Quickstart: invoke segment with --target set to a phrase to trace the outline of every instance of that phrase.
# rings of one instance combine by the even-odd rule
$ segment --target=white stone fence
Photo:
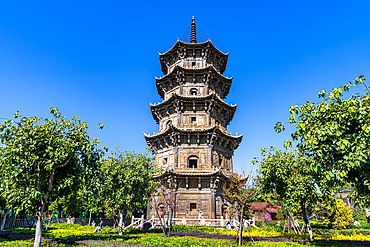
[[[185,217],[181,218],[172,218],[171,222],[172,222],[173,225],[189,225],[187,226],[196,225],[212,226],[219,227],[226,227],[226,225],[229,221],[231,227],[234,228],[239,228],[239,222],[234,219],[230,220],[225,220],[221,215],[221,219],[186,219]],[[144,223],[149,222],[153,225],[154,223],[158,228],[160,225],[160,218],[157,218],[153,217],[149,220],[145,220],[143,216],[140,218],[136,218],[132,217],[131,222],[132,223],[124,228],[133,227],[142,227]],[[244,220],[244,227],[252,226],[258,228],[255,224],[255,222],[254,218],[251,220]],[[166,226],[167,222],[167,218],[162,218],[162,223],[163,221]]]
[[[222,217],[219,219],[188,219],[184,218],[172,218],[172,224],[175,225],[189,225],[187,226],[196,225],[212,226],[221,227],[225,227],[229,221],[232,228],[239,228],[239,222],[234,219],[230,220],[226,220]],[[150,222],[153,226],[155,223],[157,227],[160,227],[160,218],[152,218],[148,220],[144,219],[144,214],[142,217],[138,218],[133,217],[129,218],[125,218],[125,222],[128,223],[125,228],[132,227],[137,228],[141,228],[145,222]],[[34,218],[28,218],[26,219],[11,219],[6,221],[5,227],[22,227],[26,228],[30,227],[34,227]],[[89,220],[88,218],[52,218],[50,223],[59,223],[76,224],[87,225]],[[113,221],[106,219],[95,219],[98,226],[99,220],[103,220],[105,226],[113,226]],[[244,227],[251,225],[256,228],[254,218],[251,220],[244,220]],[[167,224],[167,218],[161,219],[164,220],[164,224]],[[46,218],[42,223],[48,223]],[[94,221],[92,219],[90,223]]]

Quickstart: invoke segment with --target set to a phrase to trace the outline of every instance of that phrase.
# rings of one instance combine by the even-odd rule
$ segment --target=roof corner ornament
[[[194,16],[192,17],[191,32],[191,43],[196,43],[196,26]]]

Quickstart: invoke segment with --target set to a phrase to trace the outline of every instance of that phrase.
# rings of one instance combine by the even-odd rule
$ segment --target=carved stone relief
[[[216,215],[220,215],[221,213],[221,211],[222,201],[220,197],[217,197],[216,200]]]
[[[187,212],[185,210],[186,208],[186,201],[185,200],[181,200],[179,204],[179,213],[183,214]]]

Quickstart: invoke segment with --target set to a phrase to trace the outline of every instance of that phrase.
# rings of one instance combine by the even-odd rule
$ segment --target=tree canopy
[[[52,197],[57,198],[67,191],[71,192],[71,188],[76,189],[78,182],[85,167],[90,164],[92,160],[97,160],[100,153],[97,148],[98,142],[96,139],[90,139],[87,131],[88,127],[86,122],[75,116],[70,120],[66,119],[57,109],[52,107],[50,111],[52,118],[26,117],[21,115],[17,112],[14,116],[16,120],[5,120],[0,126],[0,137],[2,145],[0,148],[0,175],[2,179],[0,190],[2,196],[6,198],[6,206],[17,211],[24,210],[29,214],[35,216],[36,222],[35,246],[40,246],[41,242],[41,218],[44,211]]]
[[[109,209],[114,216],[118,211],[118,214],[120,219],[119,226],[122,227],[123,213],[128,212],[132,213],[136,209],[140,209],[146,206],[153,190],[155,183],[153,179],[154,165],[154,158],[150,156],[148,152],[144,154],[126,151],[122,153],[118,149],[110,154],[107,158],[101,161],[99,167],[103,178],[101,190],[101,195],[104,199],[104,203]]]
[[[310,172],[315,179],[322,192],[329,194],[333,186],[337,186],[346,182],[353,184],[359,196],[365,196],[369,203],[370,196],[370,94],[365,82],[365,78],[361,75],[353,81],[338,88],[334,88],[330,92],[320,91],[318,96],[321,101],[313,103],[307,102],[303,104],[291,106],[289,110],[291,115],[288,122],[295,125],[296,129],[291,135],[291,138],[285,142],[285,146],[290,147],[296,142],[298,150],[304,155],[308,157],[312,161],[307,165]],[[284,124],[279,122],[275,126],[275,130],[279,132],[285,129]],[[360,88],[361,93],[354,93],[347,98],[347,92],[356,88]]]

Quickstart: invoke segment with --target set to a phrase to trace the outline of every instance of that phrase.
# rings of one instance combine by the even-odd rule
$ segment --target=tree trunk
[[[10,209],[6,209],[8,210],[4,210],[5,213],[3,218],[0,231],[4,231],[3,230],[5,226],[6,220],[6,215],[9,213]]]
[[[241,210],[241,212],[239,222],[239,246],[243,245],[242,244],[242,238],[243,222],[243,215],[244,209],[244,205],[243,203]]]
[[[39,247],[41,246],[42,234],[42,222],[43,206],[40,206],[37,212],[36,213],[35,220],[36,224],[35,229],[35,238],[34,247]]]
[[[113,228],[114,230],[116,226],[116,218],[113,212],[112,214]]]
[[[155,198],[155,194],[153,197],[154,207],[156,211],[156,213],[159,219],[163,232],[165,238],[167,238],[166,230],[165,227],[164,222],[165,224],[164,220],[164,216],[163,218],[163,222],[162,220],[161,215],[159,212],[158,208],[158,204]]]
[[[299,229],[296,228],[298,227],[296,227],[294,218],[291,214],[289,210],[287,208],[287,213],[288,219],[290,219],[292,227],[295,233],[297,234],[297,232],[300,233]]]
[[[291,218],[287,217],[287,223],[288,229],[288,233],[291,233],[291,224],[290,219]]]
[[[176,208],[176,192],[174,192],[173,197],[172,205],[171,206],[171,210],[170,223],[168,231],[168,236],[170,236],[172,224],[172,220],[174,216]]]
[[[170,219],[169,220],[168,233],[167,231],[168,236],[170,236],[172,224],[173,214],[174,214],[174,210],[171,206]]]
[[[304,221],[303,224],[301,231],[301,235],[302,234],[304,233],[304,229],[306,225]]]
[[[314,238],[311,227],[309,221],[307,217],[306,211],[305,204],[304,202],[301,203],[303,218],[304,223],[307,227],[308,233],[309,233],[309,237],[311,242],[315,239]]]
[[[91,223],[91,211],[89,211],[89,220],[88,224],[90,227]]]
[[[119,209],[118,212],[119,218],[118,229],[119,235],[122,235],[122,231],[123,219],[123,213],[121,209]]]
[[[293,229],[296,235],[297,234],[301,232],[299,230],[297,231],[296,223],[293,217],[289,218],[291,219],[292,230]]]
[[[46,230],[48,230],[48,228],[50,225],[52,221],[54,215],[52,214],[49,220],[47,221],[46,226]]]

